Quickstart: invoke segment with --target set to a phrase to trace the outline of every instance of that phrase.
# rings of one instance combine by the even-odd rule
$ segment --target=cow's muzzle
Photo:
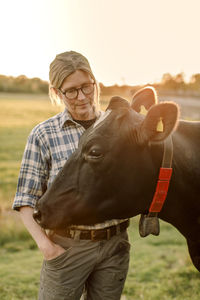
[[[40,224],[41,220],[41,212],[37,209],[35,209],[33,213],[33,217],[35,221],[39,224]]]

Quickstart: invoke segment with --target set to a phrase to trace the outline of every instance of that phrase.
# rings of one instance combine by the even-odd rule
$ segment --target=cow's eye
[[[98,159],[102,157],[102,153],[101,149],[97,148],[91,148],[87,153],[85,158],[88,159]]]

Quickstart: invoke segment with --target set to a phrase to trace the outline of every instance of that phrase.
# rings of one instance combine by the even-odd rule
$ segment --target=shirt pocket
[[[65,152],[65,156],[62,152],[54,154],[53,153],[52,157],[50,173],[50,182],[54,181],[53,180],[59,172],[62,169],[69,157],[68,157]]]

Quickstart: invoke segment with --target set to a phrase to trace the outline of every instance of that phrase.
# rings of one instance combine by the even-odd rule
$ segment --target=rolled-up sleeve
[[[47,146],[44,139],[34,130],[33,130],[30,135],[27,142],[24,153],[23,157],[20,171],[18,181],[17,189],[12,208],[17,211],[22,206],[29,206],[34,208],[36,203],[39,198],[43,195],[47,188],[48,176],[49,172],[48,152]]]

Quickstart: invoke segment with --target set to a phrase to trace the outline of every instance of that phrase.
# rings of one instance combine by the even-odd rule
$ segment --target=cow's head
[[[177,123],[178,109],[174,103],[162,103],[158,104],[156,94],[154,88],[145,88],[136,93],[131,104],[127,101],[119,97],[114,97],[111,99],[105,114],[90,127],[81,138],[78,149],[71,156],[57,176],[51,186],[41,198],[38,203],[36,209],[35,217],[44,228],[62,228],[70,224],[91,224],[114,218],[118,218],[131,217],[143,212],[148,208],[154,192],[158,171],[160,167],[162,156],[162,141],[168,137],[175,128]]]

